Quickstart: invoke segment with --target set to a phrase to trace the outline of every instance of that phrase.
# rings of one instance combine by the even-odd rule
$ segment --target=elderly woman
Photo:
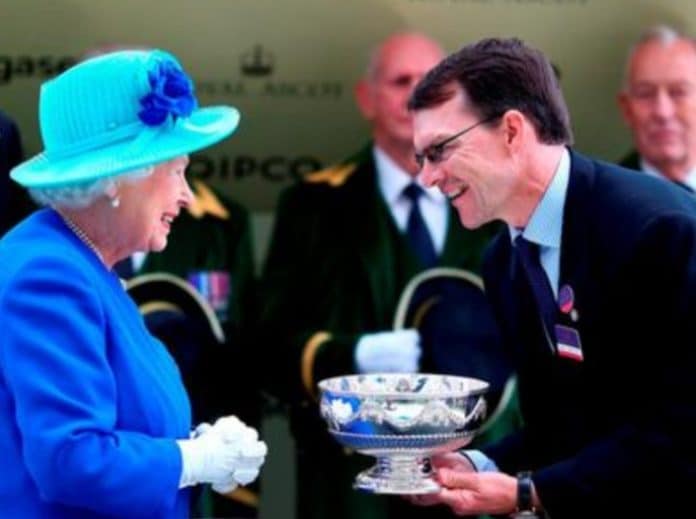
[[[177,368],[164,346],[149,335],[138,311],[112,269],[114,263],[136,251],[160,251],[166,246],[171,225],[192,197],[185,175],[187,154],[216,143],[233,132],[240,116],[232,107],[197,108],[192,83],[173,56],[160,51],[121,51],[85,61],[43,85],[40,98],[40,125],[46,151],[12,170],[12,179],[29,188],[34,198],[48,206],[25,219],[0,241],[0,451],[4,460],[0,469],[0,509],[5,517],[186,517],[189,511],[189,486],[209,482],[222,493],[256,478],[267,449],[256,433],[233,417],[220,418],[214,425],[203,424],[191,435],[190,405]]]

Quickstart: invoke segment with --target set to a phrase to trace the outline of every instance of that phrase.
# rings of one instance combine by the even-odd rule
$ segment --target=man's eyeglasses
[[[436,164],[442,160],[442,156],[446,146],[450,143],[477,127],[481,125],[493,121],[501,116],[498,114],[477,122],[472,125],[437,143],[429,146],[420,153],[415,153],[415,159],[419,168],[422,169],[425,163],[426,159],[432,164]]]

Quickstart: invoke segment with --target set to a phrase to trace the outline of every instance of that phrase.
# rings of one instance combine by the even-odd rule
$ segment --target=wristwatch
[[[533,505],[533,484],[530,471],[522,471],[517,474],[517,498],[516,511],[511,515],[515,519],[534,519],[539,517]]]

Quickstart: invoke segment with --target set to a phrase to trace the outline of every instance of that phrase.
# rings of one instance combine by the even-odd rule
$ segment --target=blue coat
[[[186,517],[190,492],[177,490],[181,471],[181,455],[174,439],[187,437],[191,426],[190,406],[176,366],[163,345],[149,335],[137,309],[123,289],[120,282],[69,229],[55,212],[47,209],[35,213],[0,240],[0,454],[0,514],[5,517],[40,518],[115,517]]]
[[[489,297],[502,325],[519,373],[519,393],[526,430],[486,450],[502,469],[510,473],[530,469],[541,500],[553,519],[596,517],[632,517],[639,513],[653,517],[693,516],[691,497],[678,488],[694,488],[696,421],[696,202],[687,192],[666,182],[571,153],[571,169],[563,221],[559,285],[572,286],[577,320],[559,310],[555,322],[578,330],[584,359],[582,363],[553,353],[544,337],[533,301],[514,275],[509,234],[505,231],[494,240],[484,262],[484,277]]]

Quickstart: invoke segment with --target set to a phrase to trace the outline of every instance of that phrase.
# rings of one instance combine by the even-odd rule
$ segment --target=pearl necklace
[[[60,211],[56,210],[56,211],[73,233],[86,245],[90,248],[104,265],[105,263],[104,258],[94,243],[79,226],[75,223],[68,217]]]

